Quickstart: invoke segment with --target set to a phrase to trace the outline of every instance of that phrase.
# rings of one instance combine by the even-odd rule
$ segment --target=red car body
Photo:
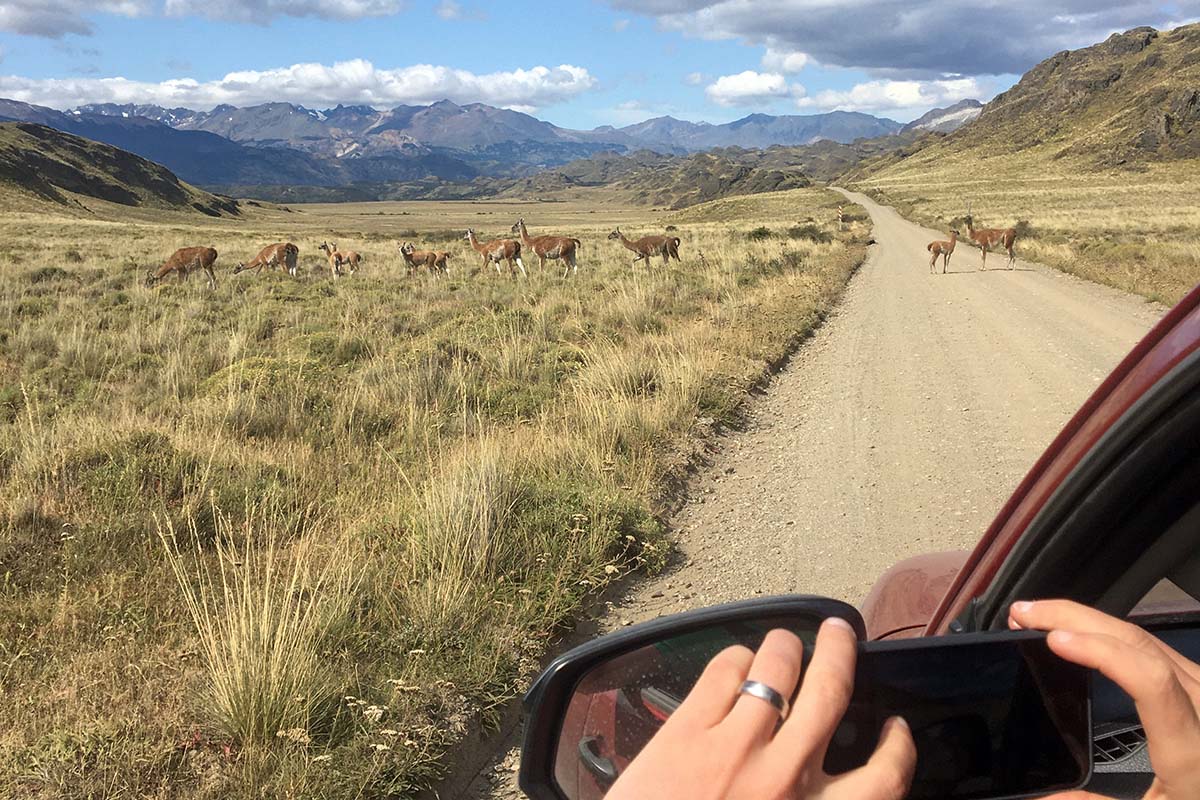
[[[992,583],[1005,559],[1028,532],[1031,523],[1074,469],[1119,419],[1187,356],[1200,348],[1200,285],[1165,316],[1126,357],[1078,411],[1029,472],[973,550],[935,553],[904,560],[882,575],[861,607],[870,639],[903,638],[948,633],[951,623]],[[1134,613],[1169,610],[1196,609],[1196,603],[1186,596],[1167,596],[1141,605]]]

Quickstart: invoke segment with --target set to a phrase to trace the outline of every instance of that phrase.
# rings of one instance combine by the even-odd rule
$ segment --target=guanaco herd
[[[510,275],[528,276],[521,253],[531,251],[539,258],[539,266],[544,269],[547,261],[561,261],[564,266],[563,278],[578,271],[577,255],[583,243],[578,238],[546,235],[531,236],[522,218],[510,228],[520,239],[500,238],[481,243],[472,229],[467,230],[465,238],[482,259],[483,269],[494,265],[498,274],[502,274],[500,262],[506,262]],[[199,270],[205,273],[211,289],[216,287],[216,279],[213,267],[219,253],[212,247],[187,247],[177,250],[159,269],[148,272],[146,286],[153,286],[174,272],[182,282],[191,272]],[[251,262],[240,262],[233,270],[233,275],[252,270],[259,274],[264,267],[270,270],[282,269],[295,278],[298,274],[299,247],[289,241],[265,246]],[[673,258],[678,262],[681,239],[675,236],[649,235],[632,242],[617,228],[607,236],[637,254],[632,263],[661,257],[665,265]],[[449,275],[452,253],[438,250],[418,250],[414,244],[408,241],[396,245],[410,276],[423,270],[436,277]],[[346,274],[343,267],[353,276],[364,260],[358,252],[339,249],[336,242],[323,241],[317,249],[325,254],[334,279]]]
[[[996,229],[976,229],[971,211],[971,203],[967,202],[967,214],[962,218],[967,227],[969,238],[978,245],[981,251],[981,269],[986,270],[986,257],[991,248],[998,246],[1005,248],[1008,255],[1008,268],[1013,269],[1016,260],[1014,250],[1017,233],[1016,228]],[[926,246],[931,255],[929,267],[931,274],[936,273],[936,262],[941,256],[943,263],[942,274],[946,273],[949,261],[956,247],[960,234],[959,230],[951,230],[951,238],[947,241],[933,241]]]

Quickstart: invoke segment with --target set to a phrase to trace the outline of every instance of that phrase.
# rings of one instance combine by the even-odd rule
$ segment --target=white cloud
[[[403,0],[165,0],[164,11],[168,16],[202,16],[214,19],[264,23],[278,16],[311,17],[345,20],[393,15],[401,11],[404,5]]]
[[[992,94],[974,78],[956,78],[930,81],[904,80],[878,80],[860,83],[847,90],[826,90],[809,97],[800,98],[797,102],[798,107],[824,111],[837,110],[879,113],[918,113],[933,107],[949,105],[965,99],[984,98]]]
[[[701,72],[693,72],[688,74],[684,77],[684,81],[687,85],[694,86],[698,86],[703,84],[710,80],[710,76],[708,74]]]
[[[790,85],[784,75],[770,72],[762,73],[750,70],[732,75],[720,76],[715,82],[706,87],[705,91],[710,101],[723,106],[746,105],[756,105],[782,98],[803,96],[805,89],[797,84]]]
[[[762,58],[762,67],[770,72],[791,73],[800,72],[810,61],[808,55],[802,52],[778,49],[768,46]]]
[[[222,103],[242,106],[274,101],[284,101],[316,106],[344,103],[389,107],[403,103],[422,104],[447,99],[457,102],[479,102],[526,111],[561,102],[593,88],[597,80],[584,68],[570,65],[542,66],[479,75],[465,70],[422,64],[394,69],[378,69],[369,61],[359,59],[331,64],[307,63],[267,70],[233,72],[216,81],[202,82],[187,78],[155,82],[134,81],[123,78],[37,79],[0,75],[0,96],[62,109],[93,102],[153,104],[205,110]]]
[[[435,6],[435,13],[444,20],[455,21],[467,20],[472,21],[481,21],[487,19],[487,14],[482,10],[471,8],[467,8],[455,0],[442,0]]]
[[[612,29],[616,32],[623,32],[628,29],[631,23],[631,20],[627,18],[621,18],[613,22]]]
[[[154,4],[152,0],[4,0],[0,5],[0,29],[17,33],[58,39],[67,34],[89,35],[93,28],[85,15],[104,13],[131,17],[152,13]]]
[[[1004,0],[844,0],[607,0],[610,6],[654,17],[662,27],[709,39],[737,39],[752,45],[804,53],[823,65],[867,69],[882,77],[936,78],[945,75],[989,75],[1020,74],[1057,51],[1090,45],[1115,32],[1146,24],[1164,28],[1181,19],[1200,17],[1200,0]]]
[[[3,0],[0,4],[0,30],[56,39],[68,34],[89,35],[94,31],[90,17],[106,14],[130,17],[164,14],[168,16],[203,16],[209,18],[244,22],[265,23],[279,16],[355,19],[396,14],[404,8],[404,0]]]

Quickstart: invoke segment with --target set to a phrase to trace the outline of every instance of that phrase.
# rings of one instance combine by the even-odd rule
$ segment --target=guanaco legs
[[[635,241],[631,241],[617,228],[606,237],[611,240],[619,240],[622,245],[637,254],[633,261],[634,264],[641,260],[649,261],[652,257],[661,255],[664,264],[668,264],[673,256],[678,262],[680,259],[678,251],[681,241],[679,237],[660,235],[649,235]]]
[[[945,275],[949,260],[955,249],[959,234],[959,230],[951,230],[951,237],[949,241],[934,241],[927,245],[927,250],[931,253],[930,268],[931,274],[936,272],[936,263],[940,255],[943,259],[943,273]]]
[[[349,272],[352,276],[361,263],[362,257],[355,251],[339,251],[336,243],[323,242],[318,249],[326,253],[334,279],[342,275],[341,267],[344,263],[349,266]]]
[[[577,272],[577,249],[582,245],[579,239],[546,235],[535,237],[530,237],[523,219],[519,219],[511,228],[511,233],[519,233],[524,246],[530,249],[538,256],[540,268],[544,270],[546,259],[555,260],[561,259],[564,263],[564,278],[571,272]]]
[[[233,274],[236,275],[244,271],[253,270],[260,273],[263,267],[273,270],[281,266],[294,278],[298,272],[298,250],[297,246],[289,242],[271,244],[262,249],[256,257],[248,263],[242,262],[233,269]]]
[[[155,286],[171,273],[175,271],[181,283],[192,271],[199,269],[205,271],[211,289],[215,289],[216,283],[213,265],[218,257],[217,251],[211,247],[186,247],[176,251],[156,270],[149,271],[146,280],[146,286]]]
[[[442,274],[448,274],[448,261],[450,254],[445,252],[416,250],[415,246],[407,241],[399,246],[399,250],[407,265],[409,274],[413,274],[419,269],[423,267],[436,277]]]
[[[1016,237],[1016,228],[998,229],[974,229],[970,203],[968,203],[965,219],[969,236],[981,249],[981,259],[982,269],[986,270],[986,257],[991,247],[1000,245],[1008,252],[1008,269],[1014,268],[1015,262],[1014,246]]]
[[[469,229],[465,237],[471,246],[475,250],[482,256],[485,270],[489,264],[495,264],[497,273],[501,275],[500,261],[507,261],[511,275],[515,276],[514,261],[523,276],[528,276],[521,258],[521,242],[509,239],[497,239],[481,244],[478,240],[473,230]]]

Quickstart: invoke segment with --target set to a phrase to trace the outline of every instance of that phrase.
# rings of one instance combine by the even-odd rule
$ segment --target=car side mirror
[[[522,790],[533,800],[599,800],[688,693],[711,658],[729,646],[742,645],[756,651],[769,631],[779,628],[794,632],[805,644],[807,657],[823,620],[838,616],[851,624],[861,641],[865,636],[865,623],[857,610],[844,602],[813,596],[786,596],[760,599],[707,608],[660,619],[596,639],[555,659],[536,681],[525,698],[527,717],[519,780]]]

